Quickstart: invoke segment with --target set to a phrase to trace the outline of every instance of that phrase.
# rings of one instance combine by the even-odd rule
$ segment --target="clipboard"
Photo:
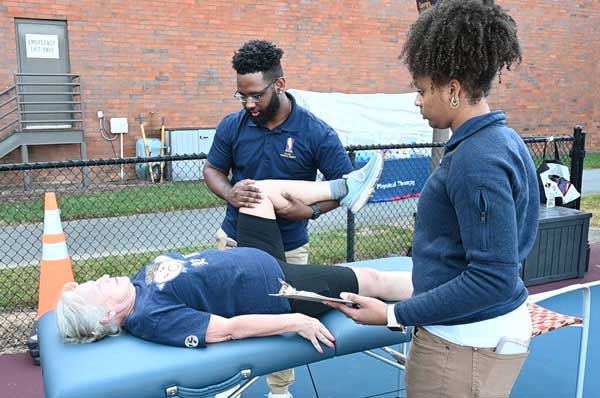
[[[325,296],[309,291],[297,290],[291,285],[280,278],[277,278],[282,285],[278,293],[272,294],[274,293],[269,294],[270,296],[287,298],[292,299],[309,301],[318,302],[322,303],[328,301],[333,302],[337,302],[352,306],[355,306],[356,304],[349,300],[342,299]]]

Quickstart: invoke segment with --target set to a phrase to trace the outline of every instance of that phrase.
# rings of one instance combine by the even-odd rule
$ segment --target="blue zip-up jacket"
[[[494,318],[514,310],[526,300],[528,293],[519,275],[521,264],[529,253],[536,239],[540,205],[536,170],[528,149],[518,134],[506,126],[505,112],[497,111],[470,119],[456,131],[446,145],[446,153],[439,166],[430,176],[419,199],[415,235],[413,245],[413,297],[395,305],[396,318],[402,325],[450,325],[470,323]]]

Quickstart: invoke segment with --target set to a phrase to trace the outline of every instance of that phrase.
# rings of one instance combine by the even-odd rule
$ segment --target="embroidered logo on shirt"
[[[199,342],[198,337],[194,335],[189,335],[191,336],[187,336],[184,343],[186,347],[190,348],[194,348],[198,346]]]
[[[200,267],[206,265],[208,265],[208,262],[204,259],[206,258],[202,258],[200,259],[191,259],[189,262],[191,266],[196,267]]]
[[[288,138],[286,142],[286,147],[284,153],[281,153],[280,156],[288,158],[295,159],[296,157],[293,152],[294,140],[293,138],[289,137]]]

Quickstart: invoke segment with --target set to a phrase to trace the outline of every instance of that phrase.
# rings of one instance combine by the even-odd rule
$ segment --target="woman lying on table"
[[[351,292],[368,296],[375,295],[384,300],[401,300],[411,296],[412,290],[409,274],[404,272],[382,272],[371,269],[339,266],[295,265],[284,263],[284,250],[274,211],[289,204],[282,194],[286,192],[308,204],[339,198],[344,207],[358,209],[366,203],[380,175],[383,165],[382,157],[378,152],[367,165],[340,180],[319,182],[268,180],[254,182],[263,195],[262,201],[253,208],[241,208],[238,223],[238,247],[227,250],[208,250],[187,255],[171,253],[158,257],[131,278],[104,276],[97,280],[79,284],[72,282],[65,285],[57,310],[59,330],[66,342],[86,343],[98,340],[108,335],[118,334],[122,326],[131,334],[146,340],[167,345],[190,347],[203,347],[207,344],[229,340],[294,332],[311,341],[317,351],[323,352],[319,342],[332,348],[335,338],[316,317],[330,309],[321,303],[286,299],[269,295],[279,291],[281,278],[297,289],[310,291],[336,298],[342,292]]]

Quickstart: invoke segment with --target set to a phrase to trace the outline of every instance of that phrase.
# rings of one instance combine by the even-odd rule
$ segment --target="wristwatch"
[[[311,217],[312,220],[315,220],[320,217],[321,213],[321,208],[319,204],[320,203],[316,203],[309,206],[313,209],[313,214]]]
[[[388,304],[387,307],[387,324],[386,326],[392,331],[406,333],[407,329],[407,328],[399,323],[398,322],[395,315],[395,310],[394,312],[395,305],[393,304]]]

